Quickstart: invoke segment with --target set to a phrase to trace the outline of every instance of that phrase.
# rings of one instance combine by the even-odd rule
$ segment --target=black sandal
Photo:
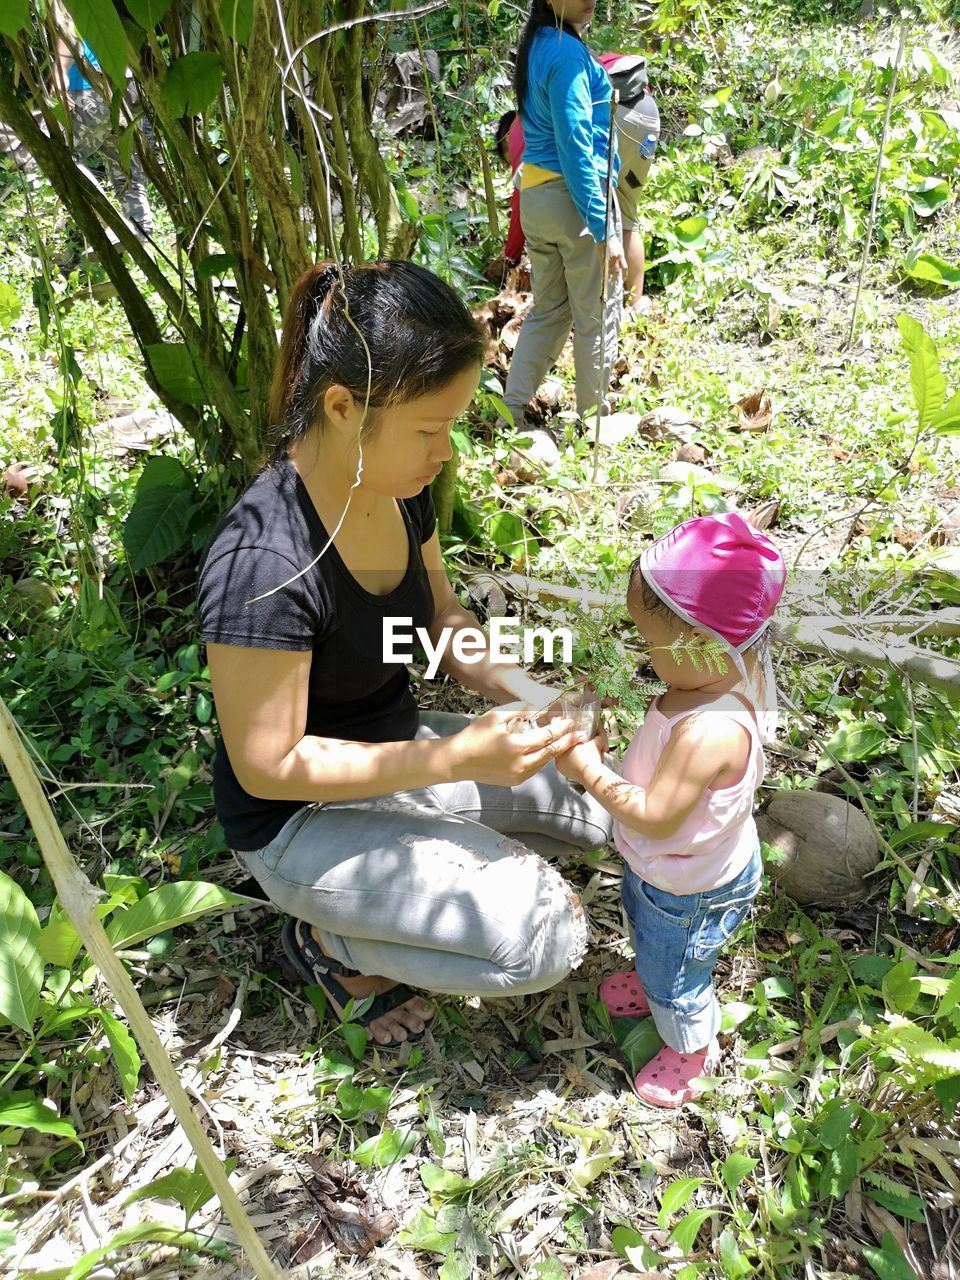
[[[335,975],[346,977],[362,976],[359,971],[347,967],[337,960],[324,954],[317,943],[307,922],[290,917],[286,920],[280,937],[284,953],[304,983],[318,986],[344,1010],[351,1000],[360,1004],[360,998],[351,995],[341,984]],[[356,1024],[366,1027],[373,1021],[415,997],[417,993],[405,984],[400,983],[376,997],[362,1016],[352,1019]],[[409,1032],[403,1039],[394,1039],[387,1042],[373,1041],[378,1048],[393,1048],[420,1040],[425,1032]]]

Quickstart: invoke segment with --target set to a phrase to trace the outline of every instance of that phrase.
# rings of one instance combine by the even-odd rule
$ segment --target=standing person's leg
[[[85,90],[74,96],[72,104],[74,151],[79,160],[86,164],[93,155],[99,153],[108,177],[125,216],[138,229],[147,234],[152,234],[152,214],[147,196],[144,170],[136,152],[132,152],[129,178],[123,171],[117,146],[112,131],[109,104],[93,89]]]
[[[624,305],[635,305],[642,295],[645,263],[643,241],[639,228],[638,206],[640,193],[649,173],[652,162],[649,144],[651,137],[656,142],[660,129],[659,112],[652,97],[648,93],[633,107],[619,107],[617,111],[617,132],[620,163],[617,198],[622,220],[624,250],[628,265],[624,283]]]
[[[576,408],[581,418],[596,408],[600,396],[599,383],[603,346],[607,350],[603,362],[608,382],[616,358],[622,297],[622,282],[620,274],[611,270],[608,277],[606,305],[602,307],[603,249],[587,234],[574,233],[573,227],[583,228],[582,219],[568,196],[567,218],[571,233],[566,240],[564,251],[564,269],[574,326],[574,355],[576,375]],[[615,201],[613,212],[618,225],[619,217]]]
[[[521,222],[526,238],[526,248],[530,260],[534,300],[532,308],[523,320],[515,350],[510,363],[504,398],[517,426],[522,425],[524,411],[532,400],[545,375],[556,360],[570,331],[572,317],[565,276],[562,240],[567,234],[563,220],[563,201],[570,201],[562,181],[552,181],[521,192]],[[561,218],[558,223],[557,208],[559,203]]]

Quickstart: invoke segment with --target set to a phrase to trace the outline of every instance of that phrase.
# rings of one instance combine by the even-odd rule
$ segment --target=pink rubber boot
[[[645,1017],[650,1015],[650,1004],[634,969],[614,973],[603,980],[598,989],[598,997],[606,1006],[613,1017]]]
[[[697,1077],[713,1075],[719,1060],[719,1045],[715,1039],[710,1045],[706,1055],[679,1053],[666,1045],[634,1078],[634,1090],[642,1100],[652,1105],[667,1108],[676,1108],[700,1096],[703,1091],[695,1082]]]

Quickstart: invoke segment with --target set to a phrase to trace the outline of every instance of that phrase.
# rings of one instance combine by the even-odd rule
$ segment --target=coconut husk
[[[773,415],[773,403],[769,392],[764,389],[757,389],[748,393],[737,403],[738,417],[738,429],[745,432],[760,432],[766,430],[769,425]]]

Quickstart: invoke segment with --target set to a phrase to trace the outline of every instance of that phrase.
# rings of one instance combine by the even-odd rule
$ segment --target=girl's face
[[[680,690],[696,690],[707,684],[714,685],[725,677],[717,673],[715,666],[709,671],[700,659],[698,669],[687,651],[673,652],[671,646],[678,640],[695,643],[710,638],[701,629],[676,623],[657,612],[646,611],[637,593],[631,593],[627,602],[628,611],[647,649],[650,662],[658,678],[671,687]],[[736,673],[728,659],[727,674]]]
[[[361,488],[386,496],[402,499],[415,496],[436,477],[453,452],[450,435],[454,422],[462,415],[474,397],[481,373],[478,366],[470,366],[439,390],[399,405],[378,411],[378,421],[371,437],[363,439]],[[332,387],[323,399],[327,426],[337,433],[347,468],[355,471],[357,455],[356,440],[361,417],[361,407],[343,387]]]
[[[596,7],[596,0],[548,0],[548,3],[560,21],[565,21],[573,26],[579,31],[580,27],[591,21]]]

